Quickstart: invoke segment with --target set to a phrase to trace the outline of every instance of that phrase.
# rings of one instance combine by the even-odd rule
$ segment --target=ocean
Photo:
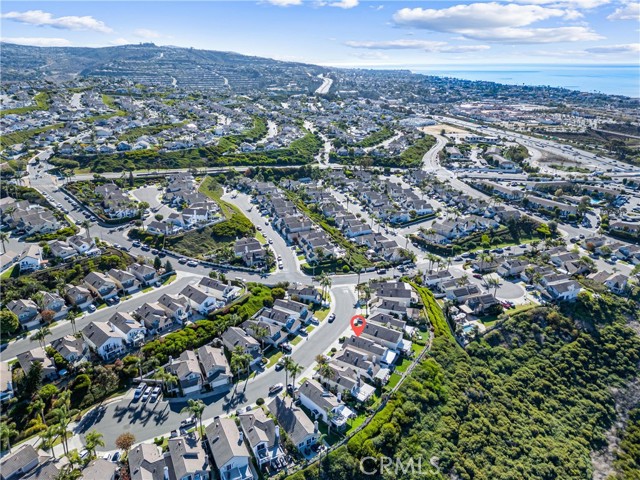
[[[608,65],[604,66],[582,65],[541,65],[529,64],[527,65],[489,65],[480,67],[476,66],[435,66],[431,69],[410,69],[414,73],[481,81],[488,81],[505,84],[560,87],[587,92],[596,92],[608,94],[623,95],[636,98],[640,97],[640,65]]]

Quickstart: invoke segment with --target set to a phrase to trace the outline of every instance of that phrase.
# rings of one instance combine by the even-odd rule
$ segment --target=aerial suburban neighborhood
[[[491,84],[388,71],[336,69],[258,59],[250,73],[248,60],[219,64],[205,56],[183,61],[177,49],[146,44],[114,47],[127,62],[105,61],[54,83],[34,74],[41,60],[31,47],[5,45],[2,53],[24,65],[24,76],[10,70],[1,87],[1,351],[0,376],[2,479],[277,479],[319,464],[345,449],[371,455],[385,442],[401,442],[397,423],[418,414],[402,402],[420,397],[425,411],[448,395],[438,386],[455,376],[442,370],[443,358],[468,352],[500,362],[491,349],[548,343],[552,324],[568,339],[580,336],[572,320],[588,329],[637,313],[640,287],[640,193],[638,139],[638,99],[544,87],[503,86],[498,96]],[[617,347],[612,338],[634,335],[609,333],[606,357],[625,350],[628,363],[616,370],[617,387],[634,375],[640,346]],[[465,402],[486,402],[484,386],[468,390]],[[514,321],[535,323],[535,335],[523,338]],[[579,357],[599,370],[602,357]],[[516,367],[511,355],[500,367],[502,372]],[[74,55],[56,50],[62,66]],[[459,368],[457,378],[477,376]],[[531,368],[522,382],[536,382]],[[156,65],[156,53],[167,61]]]

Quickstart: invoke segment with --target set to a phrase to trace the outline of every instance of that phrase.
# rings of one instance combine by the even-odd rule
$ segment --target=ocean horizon
[[[515,65],[451,66],[437,65],[430,68],[409,68],[413,73],[443,77],[448,77],[476,81],[488,81],[503,84],[513,85],[544,86],[559,87],[586,92],[620,95],[636,98],[640,97],[640,65],[554,65],[523,64]]]

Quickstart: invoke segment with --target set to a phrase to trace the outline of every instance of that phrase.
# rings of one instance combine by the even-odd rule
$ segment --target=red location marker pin
[[[350,324],[353,331],[356,336],[358,337],[361,335],[365,328],[366,324],[366,320],[364,316],[360,315],[356,315],[351,318]]]

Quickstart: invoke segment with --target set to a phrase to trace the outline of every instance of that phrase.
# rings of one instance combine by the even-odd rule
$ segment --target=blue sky
[[[1,23],[2,40],[22,44],[72,46],[104,46],[151,41],[157,44],[230,51],[280,59],[339,66],[369,66],[418,68],[433,65],[478,65],[532,63],[543,64],[640,64],[640,2],[631,0],[518,0],[514,2],[484,1],[469,2],[397,0],[388,2],[357,0],[247,0],[231,2],[219,1],[178,2],[174,1],[127,1],[3,2]]]

